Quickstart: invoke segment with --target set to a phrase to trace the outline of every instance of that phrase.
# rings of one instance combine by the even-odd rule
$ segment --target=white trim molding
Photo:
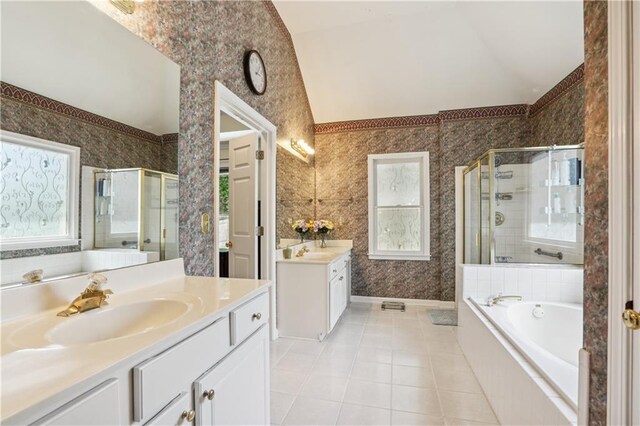
[[[79,242],[78,238],[79,226],[79,202],[80,180],[80,148],[74,146],[7,131],[0,129],[0,141],[8,143],[46,151],[54,152],[68,157],[67,173],[68,177],[66,192],[66,198],[67,204],[66,208],[67,218],[65,225],[65,235],[17,237],[9,238],[4,242],[0,237],[0,251],[55,247],[77,245]]]
[[[622,313],[625,308],[625,303],[633,298],[633,276],[639,272],[634,270],[633,247],[634,182],[632,178],[638,165],[634,163],[634,154],[633,66],[632,11],[634,2],[626,1],[608,2],[609,133],[609,194],[609,236],[608,259],[609,264],[608,287],[608,361],[607,424],[634,424],[632,417],[633,402],[632,385],[632,332],[625,328],[622,319]],[[636,303],[637,310],[640,303]]]
[[[395,298],[383,297],[361,296],[356,296],[352,295],[349,300],[353,303],[359,303],[380,304],[384,301],[391,302],[400,302],[404,303],[408,306],[417,306],[434,307],[448,309],[455,309],[455,302],[451,301],[445,301],[425,299],[417,299]]]
[[[430,183],[429,152],[414,152],[383,154],[368,154],[368,217],[369,249],[368,258],[372,260],[404,260],[425,261],[430,260]],[[379,208],[398,209],[420,209],[420,250],[382,250],[378,248],[378,217],[377,212]],[[377,164],[393,164],[395,163],[418,163],[420,171],[420,200],[415,204],[390,205],[380,206],[378,202],[378,191]]]
[[[214,134],[213,147],[214,157],[213,172],[214,190],[212,219],[215,239],[219,234],[219,224],[218,220],[219,204],[220,147],[220,111],[224,112],[235,119],[258,132],[261,141],[259,149],[264,150],[264,160],[259,168],[260,177],[259,190],[262,207],[260,222],[265,228],[265,234],[261,241],[261,278],[271,280],[274,284],[270,289],[271,303],[271,338],[275,340],[278,336],[276,325],[276,259],[275,255],[276,239],[276,139],[277,127],[260,114],[221,83],[215,80],[214,89]],[[219,276],[219,250],[217,240],[214,245],[214,268],[215,276]]]

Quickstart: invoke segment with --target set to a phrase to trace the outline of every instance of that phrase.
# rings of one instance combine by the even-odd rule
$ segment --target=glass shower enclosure
[[[104,170],[95,172],[95,199],[94,248],[109,248],[132,249],[149,252],[158,252],[160,260],[178,258],[178,179],[176,175],[139,168],[125,169]]]
[[[464,261],[468,264],[523,263],[583,264],[584,206],[584,145],[573,145],[489,150],[469,165],[464,171]]]

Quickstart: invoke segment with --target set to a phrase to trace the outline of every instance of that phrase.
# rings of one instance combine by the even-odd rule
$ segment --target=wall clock
[[[247,83],[252,92],[258,95],[262,95],[265,93],[267,85],[267,77],[264,63],[259,53],[255,50],[250,50],[245,53],[244,60],[244,72]]]

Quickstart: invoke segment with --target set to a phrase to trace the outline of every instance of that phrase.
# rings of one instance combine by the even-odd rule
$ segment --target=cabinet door
[[[113,425],[121,423],[120,414],[120,405],[118,383],[117,379],[110,379],[56,410],[45,417],[33,423],[39,425]]]
[[[196,412],[196,425],[265,425],[270,423],[269,406],[269,351],[268,326],[263,326],[221,362],[198,379],[194,384],[194,396]]]
[[[194,414],[191,407],[191,399],[189,393],[185,392],[178,396],[173,400],[145,425],[154,426],[174,426],[178,425],[185,426],[192,423]]]
[[[329,321],[330,319],[329,328],[329,332],[333,329],[337,322],[340,316],[341,282],[339,279],[342,275],[339,275],[332,279],[329,284]]]

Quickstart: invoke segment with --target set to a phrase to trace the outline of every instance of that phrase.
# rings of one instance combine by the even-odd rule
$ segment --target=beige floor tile
[[[350,404],[343,404],[340,413],[337,424],[342,425],[390,425],[391,417],[390,410],[386,409]]]
[[[390,364],[366,362],[356,360],[351,373],[350,378],[381,383],[391,383],[391,374],[392,370]]]
[[[271,391],[272,391],[297,395],[309,375],[308,373],[304,373],[286,370],[271,369],[270,381]]]
[[[358,380],[354,379],[350,379],[347,388],[343,402],[348,403],[389,409],[391,405],[391,385]]]
[[[438,417],[442,417],[442,412],[437,391],[433,389],[420,388],[416,387],[392,385],[392,410],[412,412]]]
[[[442,407],[445,417],[458,419],[493,423],[498,422],[489,404],[484,395],[471,393],[444,391],[439,391]]]
[[[433,343],[428,345],[428,349],[430,354],[442,354],[447,355],[451,354],[456,355],[463,355],[462,350],[457,342],[458,341],[438,341],[435,345],[433,341],[431,342]]]
[[[293,353],[289,351],[284,355],[276,365],[277,369],[301,372],[306,372],[310,371],[313,365],[317,358],[317,355],[302,354],[298,353]]]
[[[300,395],[313,398],[330,400],[338,402],[342,402],[348,381],[348,377],[341,377],[312,374],[303,386]]]
[[[392,364],[392,357],[393,351],[390,349],[383,348],[365,347],[361,347],[357,355],[356,361],[370,362],[374,362],[388,364]]]
[[[388,336],[373,334],[364,334],[361,342],[361,346],[365,347],[389,348],[391,340]]]
[[[392,425],[397,426],[410,426],[414,425],[427,426],[445,426],[444,418],[435,416],[430,416],[422,414],[398,411],[393,410],[391,415],[392,419]]]
[[[341,404],[337,402],[299,396],[294,402],[283,422],[284,425],[335,425],[340,411]]]
[[[276,392],[270,392],[270,404],[271,424],[276,425],[280,425],[284,419],[297,396],[288,394]]]
[[[475,393],[482,393],[482,390],[471,369],[447,369],[441,368],[439,369],[434,369],[434,375],[438,389]]]
[[[459,370],[470,370],[470,367],[464,355],[446,354],[438,353],[434,353],[430,355],[431,364],[434,370],[438,369]]]
[[[433,373],[430,367],[428,368],[413,367],[409,366],[394,365],[392,373],[392,383],[395,385],[399,385],[421,387],[425,388],[436,389],[436,384]]]
[[[497,426],[500,424],[496,423],[489,423],[472,421],[459,419],[449,418],[445,418],[446,425],[451,426],[472,426],[476,425],[481,426]]]
[[[365,326],[364,335],[378,335],[386,337],[391,338],[392,334],[393,328],[392,326],[380,325],[369,325],[369,324]]]
[[[315,341],[299,340],[295,340],[291,346],[289,350],[290,353],[298,353],[312,355],[318,355],[325,349],[326,343]]]
[[[392,363],[395,365],[401,365],[417,367],[427,368],[431,366],[429,356],[427,352],[416,352],[397,350],[393,350],[393,359]]]
[[[351,371],[353,364],[353,360],[347,360],[336,357],[325,359],[319,359],[312,369],[312,373],[317,374],[341,377],[348,377]]]

